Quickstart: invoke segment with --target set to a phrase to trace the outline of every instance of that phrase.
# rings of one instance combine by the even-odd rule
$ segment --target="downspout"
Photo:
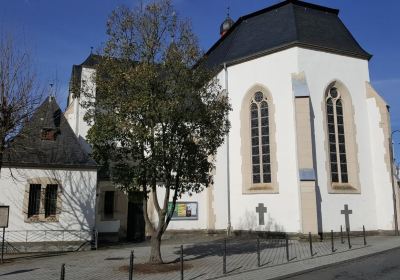
[[[231,215],[230,196],[230,160],[229,141],[229,131],[226,136],[227,159],[227,194],[228,218],[227,235],[230,236],[232,227],[231,226]],[[225,84],[226,96],[229,97],[228,84],[228,73],[226,65],[226,63],[224,63],[225,79]]]

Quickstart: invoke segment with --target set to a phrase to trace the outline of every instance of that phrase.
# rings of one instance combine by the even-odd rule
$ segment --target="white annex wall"
[[[0,199],[0,205],[10,205],[9,231],[22,230],[90,230],[94,227],[95,217],[95,202],[97,178],[97,174],[96,170],[90,171],[64,170],[53,170],[14,168],[9,168],[3,167],[1,171],[0,182],[0,188],[1,192]],[[28,184],[26,180],[40,177],[48,177],[56,179],[61,182],[62,192],[61,198],[62,200],[62,207],[58,222],[48,222],[28,223],[24,221],[26,216],[23,210],[24,195]]]

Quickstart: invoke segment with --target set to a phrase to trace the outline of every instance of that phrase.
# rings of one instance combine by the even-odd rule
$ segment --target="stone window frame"
[[[357,132],[355,121],[355,112],[350,93],[347,87],[340,80],[335,80],[329,84],[324,91],[324,96],[322,102],[324,137],[325,137],[324,142],[325,153],[326,157],[325,166],[327,177],[328,193],[337,194],[360,194],[361,190],[359,178],[358,147],[356,140]],[[327,102],[330,90],[335,87],[340,95],[341,103],[342,101],[344,124],[345,145],[347,164],[348,182],[332,182],[329,141],[328,121],[327,112]]]
[[[275,194],[279,193],[279,186],[277,180],[278,165],[277,162],[276,127],[275,118],[275,104],[274,104],[271,92],[268,88],[260,84],[256,84],[247,91],[242,101],[240,119],[241,117],[241,125],[240,134],[241,138],[242,172],[242,194]],[[269,129],[270,158],[271,174],[271,183],[259,183],[255,184],[253,183],[252,168],[251,133],[251,105],[254,95],[258,92],[263,93],[264,98],[268,105]]]
[[[118,200],[120,193],[120,191],[110,182],[111,183],[104,186],[99,189],[97,207],[97,213],[100,217],[100,221],[115,221],[120,220],[118,217]],[[112,217],[108,216],[106,216],[104,212],[105,196],[105,192],[107,191],[113,191],[114,193],[114,209]]]
[[[63,189],[62,185],[59,180],[49,177],[39,177],[33,178],[28,179],[25,186],[25,190],[22,210],[23,208],[24,223],[52,222],[59,222],[61,212],[62,208],[62,195]],[[29,193],[31,183],[32,184],[41,185],[41,191],[40,202],[39,215],[28,217]],[[45,215],[45,209],[46,189],[47,185],[57,185],[57,192],[56,215],[52,215],[47,217]]]

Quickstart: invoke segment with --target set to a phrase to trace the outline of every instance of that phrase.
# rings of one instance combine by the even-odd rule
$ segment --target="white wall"
[[[372,159],[371,161],[374,172],[373,184],[375,189],[375,203],[378,229],[390,229],[394,228],[393,206],[392,197],[393,194],[390,170],[387,165],[383,160],[386,153],[384,143],[388,143],[390,141],[385,137],[381,127],[382,121],[386,121],[382,117],[375,99],[369,98],[367,102],[369,115],[371,148],[370,148]]]
[[[301,228],[298,176],[294,113],[294,105],[291,78],[291,73],[297,72],[297,52],[295,48],[284,51],[229,67],[228,68],[229,94],[233,109],[230,113],[231,126],[230,135],[230,170],[231,192],[231,205],[232,225],[234,230],[265,229],[293,232],[299,232]],[[279,183],[279,194],[242,194],[242,157],[241,153],[240,114],[244,97],[248,90],[258,84],[264,86],[271,92],[275,109],[276,134],[278,170],[277,179]],[[259,203],[264,203],[268,212],[265,217],[265,223],[272,226],[259,228],[258,223],[258,215],[255,210]],[[218,157],[216,179],[225,183],[222,178],[226,176],[226,156]],[[216,194],[215,203],[226,202],[226,189],[218,191],[224,185],[215,185]],[[218,228],[225,229],[227,224],[217,219]],[[224,88],[224,76],[220,73],[220,83]],[[216,212],[225,211],[223,209],[216,207]],[[251,143],[242,143],[247,146]]]
[[[67,170],[51,170],[12,168],[3,167],[1,171],[0,184],[0,205],[10,205],[9,231],[24,230],[90,230],[94,227],[95,217],[95,201],[96,195],[97,173],[95,170],[89,171]],[[23,207],[24,197],[28,179],[37,178],[39,177],[48,177],[56,179],[60,181],[62,185],[62,207],[58,222],[50,222],[28,223],[24,221],[26,215],[23,211]]]
[[[298,48],[299,58],[299,71],[305,72],[311,96],[312,105],[315,117],[314,121],[316,148],[318,184],[321,193],[322,217],[323,231],[338,230],[344,223],[344,215],[339,214],[345,203],[354,211],[350,218],[352,230],[361,230],[363,225],[369,230],[381,229],[390,230],[388,218],[393,218],[389,207],[376,207],[375,198],[375,185],[380,184],[384,189],[389,187],[381,175],[382,170],[373,166],[372,161],[379,165],[383,164],[382,143],[371,138],[375,130],[378,135],[383,132],[376,125],[378,115],[368,115],[368,108],[365,83],[369,80],[368,62],[364,60]],[[350,93],[355,113],[356,139],[358,147],[359,177],[361,188],[361,194],[328,194],[328,175],[325,166],[327,160],[327,154],[324,147],[325,136],[324,129],[324,121],[322,107],[325,90],[330,83],[338,79],[346,86]],[[390,197],[386,197],[385,204],[391,205]],[[373,157],[371,151],[375,150],[380,155]],[[381,224],[377,219],[386,221]]]
[[[77,97],[72,100],[67,109],[65,113],[65,116],[76,135],[80,143],[87,153],[91,151],[90,145],[86,141],[87,134],[91,126],[84,119],[87,110],[81,105],[85,102],[89,100],[87,96],[83,93],[87,93],[94,97],[96,93],[95,78],[96,69],[82,67],[81,78],[81,94]]]

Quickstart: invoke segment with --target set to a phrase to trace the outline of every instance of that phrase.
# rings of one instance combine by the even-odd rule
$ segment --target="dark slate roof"
[[[5,151],[3,161],[3,165],[8,166],[40,167],[61,168],[68,168],[97,169],[97,164],[82,148],[76,136],[71,128],[54,98],[48,97],[35,112],[32,117],[24,126],[20,133]],[[41,140],[41,133],[43,128],[50,129],[55,129],[58,133],[55,141]]]
[[[287,0],[278,4],[239,18],[229,31],[215,43],[205,55],[205,66],[212,68],[217,68],[226,63],[229,65],[234,64],[288,48],[298,46],[310,49],[324,51],[369,60],[372,56],[364,50],[357,42],[338,16],[339,10],[329,8],[300,1],[291,0]]]

